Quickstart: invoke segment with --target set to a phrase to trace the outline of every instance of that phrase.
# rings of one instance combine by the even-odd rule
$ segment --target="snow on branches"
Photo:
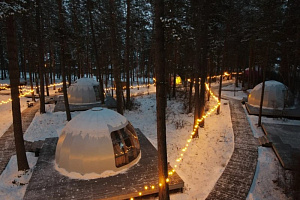
[[[22,13],[27,11],[26,7],[26,3],[27,4],[31,2],[34,2],[34,0],[28,0],[30,1],[22,0],[15,0],[17,1],[12,1],[0,2],[0,19],[6,18],[7,16],[12,15],[19,13]]]

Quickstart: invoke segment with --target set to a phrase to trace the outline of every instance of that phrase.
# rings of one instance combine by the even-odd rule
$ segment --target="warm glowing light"
[[[190,145],[187,143],[190,143],[193,136],[198,127],[200,122],[201,122],[207,117],[213,113],[220,105],[221,104],[218,99],[212,92],[208,86],[208,84],[206,84],[206,88],[210,93],[215,100],[216,100],[217,104],[212,108],[204,115],[201,118],[196,120],[197,122],[198,123],[194,126],[194,130],[191,133],[190,139],[188,139],[186,144],[184,148],[181,149],[182,152],[186,152],[187,148]],[[176,162],[179,162],[183,160],[184,153],[180,153],[180,157],[176,159]],[[175,171],[175,169],[172,170],[167,173],[171,176]],[[170,181],[170,179],[168,177],[166,180],[166,183],[169,183]],[[156,187],[153,185],[151,185],[150,188],[153,189]],[[144,186],[144,189],[147,190],[148,190],[148,186]],[[159,183],[159,187],[161,187],[164,185],[161,183]],[[138,192],[139,196],[143,195],[142,194],[142,192]],[[179,166],[175,165],[174,164],[174,168],[176,168]],[[153,80],[155,80],[154,78]],[[132,197],[131,199],[133,199]]]
[[[180,76],[176,76],[176,80],[174,81],[176,81],[176,85],[178,85],[182,84],[182,81]]]

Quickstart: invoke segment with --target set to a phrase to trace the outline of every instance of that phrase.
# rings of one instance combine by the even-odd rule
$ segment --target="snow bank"
[[[22,171],[18,171],[17,166],[17,160],[15,155],[11,157],[11,158],[8,164],[3,172],[0,177],[0,199],[11,200],[18,200],[23,199],[25,192],[32,174],[33,170],[38,158],[34,157],[34,153],[26,152],[28,153],[26,153],[30,169],[26,172]]]

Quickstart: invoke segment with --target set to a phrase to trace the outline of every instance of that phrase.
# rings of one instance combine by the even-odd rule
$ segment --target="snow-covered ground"
[[[0,199],[5,200],[19,200],[23,199],[26,189],[32,174],[33,170],[38,158],[34,156],[34,153],[30,153],[28,152],[26,153],[28,161],[28,163],[30,168],[31,169],[26,172],[22,171],[20,173],[17,169],[17,160],[15,155],[11,158],[6,168],[3,172],[0,177]]]
[[[172,200],[179,200],[205,199],[222,173],[231,156],[234,146],[234,139],[230,115],[229,105],[227,100],[222,100],[222,106],[220,115],[213,114],[206,118],[205,123],[205,127],[199,129],[199,138],[195,139],[191,142],[187,151],[184,155],[183,160],[178,164],[176,160],[190,135],[193,127],[193,114],[185,114],[182,101],[178,100],[168,101],[167,116],[167,137],[168,159],[171,166],[178,165],[176,170],[185,183],[185,187],[183,193],[175,194],[170,195]],[[259,149],[259,160],[253,185],[248,196],[248,200],[257,199],[287,199],[280,188],[276,184],[276,173],[281,166],[272,150],[261,147]],[[125,115],[134,127],[138,128],[142,131],[155,147],[157,146],[156,127],[156,108],[155,87],[151,85],[150,89],[145,88],[133,89],[132,94],[140,94],[134,99],[139,106],[134,110],[125,112]],[[32,123],[26,132],[25,137],[26,140],[34,141],[44,139],[47,137],[55,137],[59,136],[61,130],[66,124],[66,117],[64,112],[50,112],[54,109],[52,105],[48,105],[46,114],[41,115],[37,113]],[[4,187],[0,184],[0,200],[3,195],[7,199],[22,199],[22,195],[17,196],[17,194],[24,194],[27,185],[21,186],[12,185]],[[1,174],[1,182],[11,183],[17,176],[16,168],[12,175],[6,175],[6,171]],[[252,116],[248,116],[255,137],[260,131],[255,125],[255,120]],[[229,91],[221,93],[228,97],[233,97],[235,92]],[[237,92],[235,98],[241,99],[246,94]],[[207,104],[207,108],[214,106],[214,101],[212,100]],[[262,119],[273,121],[278,123],[278,120],[271,119]],[[80,112],[74,112],[71,117],[73,117]],[[8,189],[12,187],[16,190]],[[7,168],[10,168],[11,162]],[[234,86],[226,86],[229,88]]]
[[[230,116],[230,109],[226,100],[222,101],[222,107],[222,111],[220,115],[213,114],[205,119],[205,127],[199,129],[199,138],[193,140],[190,144],[187,151],[183,157],[183,161],[178,164],[176,160],[182,152],[181,150],[185,145],[193,128],[193,114],[185,114],[181,102],[176,100],[168,101],[167,116],[167,142],[168,160],[172,166],[178,165],[176,170],[185,183],[185,191],[181,194],[173,194],[170,199],[179,200],[205,199],[222,173],[233,152],[234,143],[233,133]],[[156,148],[157,147],[156,124],[156,103],[155,94],[144,96],[135,99],[140,105],[139,110],[130,111],[126,111],[125,115],[132,124],[143,132]],[[215,102],[211,101],[206,107],[214,106]],[[227,105],[223,105],[223,103],[227,103]]]
[[[0,105],[0,138],[10,126],[12,123],[12,107],[11,102],[7,102],[9,103],[4,103]],[[11,97],[11,95],[10,90],[0,90],[0,102],[5,101],[5,102],[9,100]],[[21,96],[20,101],[21,112],[27,108],[27,101],[31,101],[31,98],[23,97],[22,98]],[[51,95],[55,94],[55,93],[60,86],[58,86],[55,91],[51,86],[49,89],[49,94]],[[9,84],[9,80],[0,80],[0,84]],[[61,80],[57,80],[58,83]]]
[[[285,177],[290,176],[289,172],[285,172],[274,152],[271,148],[259,147],[258,151],[259,155],[256,172],[251,188],[248,195],[247,200],[261,200],[259,199],[274,200],[272,199],[282,200],[289,199],[284,193],[284,188],[278,186],[281,181],[284,184],[290,182],[287,180],[285,180]],[[264,135],[262,128],[257,126],[258,122],[258,116],[251,115],[247,115],[248,120],[255,138],[258,138]],[[300,125],[300,120],[292,120],[284,118],[276,118],[262,117],[262,123]],[[243,106],[246,113],[247,112],[245,106]],[[288,185],[285,186],[288,187]]]
[[[12,122],[12,106],[10,101],[9,103],[7,103],[0,105],[0,137],[4,134],[7,129],[11,126]],[[6,101],[11,98],[10,94],[10,90],[4,90],[0,91],[0,102],[5,101]],[[21,111],[22,111],[27,108],[27,102],[28,98],[24,97],[23,96],[20,100]]]

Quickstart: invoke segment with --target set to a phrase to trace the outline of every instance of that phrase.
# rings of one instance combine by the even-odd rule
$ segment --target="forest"
[[[176,77],[180,77],[186,89],[189,100],[188,113],[192,112],[191,102],[194,101],[194,121],[195,129],[204,125],[206,82],[213,80],[216,76],[220,76],[219,105],[221,96],[222,76],[235,76],[236,84],[240,81],[244,90],[250,89],[265,80],[276,80],[284,83],[299,100],[300,96],[300,3],[296,0],[218,0],[214,1],[200,0],[111,0],[107,1],[99,0],[6,0],[0,2],[0,80],[10,79],[14,131],[19,170],[29,169],[28,163],[22,161],[26,160],[22,130],[18,86],[30,84],[33,102],[36,94],[39,94],[40,104],[40,113],[45,113],[45,93],[49,97],[49,86],[62,80],[64,100],[68,122],[71,120],[67,93],[67,89],[74,81],[83,77],[93,77],[99,82],[99,100],[104,103],[108,89],[115,86],[117,110],[120,114],[132,107],[130,91],[131,86],[148,85],[156,81],[157,133],[158,149],[159,183],[167,183],[166,121],[166,97],[176,98]],[[196,129],[191,139],[198,136]],[[161,200],[166,194],[159,193]],[[164,190],[168,189],[166,185],[162,186]],[[20,83],[20,78],[25,81]]]
[[[56,78],[61,78],[64,69],[69,84],[75,79],[86,76],[96,76],[102,83],[102,88],[108,88],[110,77],[117,76],[122,80],[129,82],[135,82],[142,78],[144,83],[149,83],[149,78],[155,77],[154,62],[155,49],[154,36],[154,1],[150,0],[96,1],[91,0],[41,1],[29,1],[18,0],[1,2],[0,7],[0,29],[1,33],[0,48],[0,76],[2,80],[8,77],[8,41],[7,29],[11,29],[5,22],[6,17],[14,13],[15,33],[18,56],[17,61],[20,71],[21,78],[28,82],[37,80],[43,75],[46,86],[54,82]],[[249,1],[221,0],[211,2],[205,1],[198,1],[166,0],[164,7],[164,16],[161,20],[164,28],[165,58],[167,71],[166,81],[172,81],[171,77],[177,74],[184,80],[211,75],[217,75],[223,72],[243,72],[247,67],[249,76],[243,79],[249,89],[261,82],[263,69],[265,69],[267,79],[279,80],[285,84],[295,93],[299,92],[296,86],[299,85],[299,55],[300,49],[299,34],[300,4],[295,0],[253,0]]]

